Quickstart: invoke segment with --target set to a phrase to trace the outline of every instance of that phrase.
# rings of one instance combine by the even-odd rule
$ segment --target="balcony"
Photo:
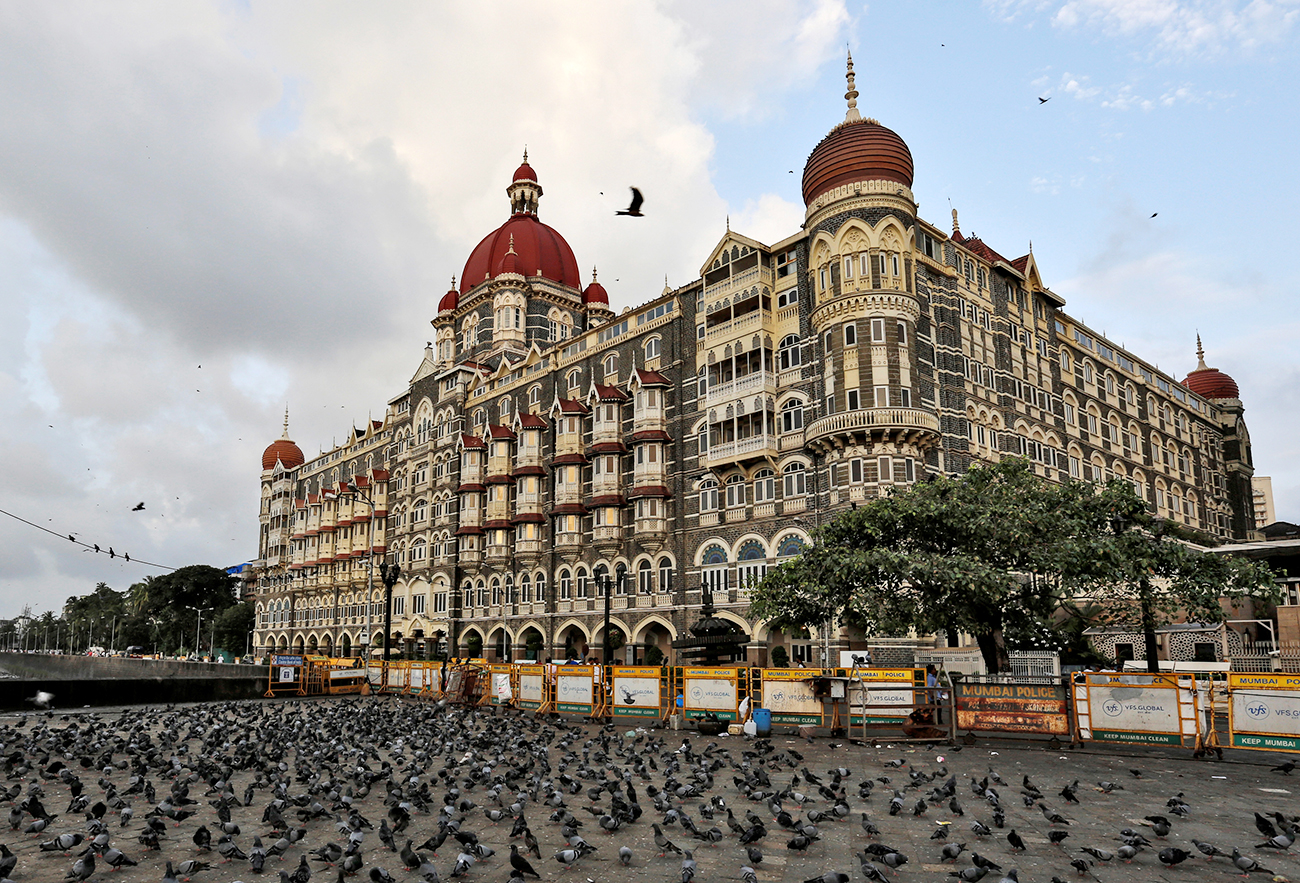
[[[462,549],[459,554],[459,560],[460,564],[463,569],[476,571],[481,567],[482,561],[482,552],[477,549]]]
[[[637,433],[645,431],[657,430],[664,431],[666,427],[664,412],[662,408],[654,408],[652,409],[639,410],[634,413],[633,432]]]
[[[621,473],[601,473],[594,476],[592,480],[592,493],[593,497],[609,495],[618,495],[622,493],[621,480]]]
[[[556,550],[559,554],[567,559],[571,560],[577,556],[581,551],[583,537],[581,533],[558,533],[555,537],[555,546]]]
[[[506,560],[510,557],[510,545],[492,544],[487,545],[485,554],[487,561],[494,563],[499,563]]]
[[[555,448],[555,455],[560,456],[568,454],[585,454],[585,450],[582,433],[560,433],[557,437]]]
[[[711,467],[769,456],[776,458],[779,454],[779,441],[777,435],[764,433],[741,439],[711,445],[706,454],[707,464]]]
[[[634,468],[633,479],[633,488],[654,485],[666,485],[665,468],[663,462],[637,464]]]
[[[607,546],[620,544],[622,540],[623,530],[622,526],[598,526],[593,528],[593,543],[598,546]]]
[[[773,285],[773,277],[771,269],[759,265],[732,276],[727,279],[709,286],[705,289],[704,296],[707,301],[725,295],[730,292],[761,282],[769,287]]]
[[[806,443],[811,445],[831,436],[862,433],[869,434],[874,433],[937,437],[939,433],[939,418],[931,412],[910,408],[872,408],[843,412],[824,417],[810,424],[806,431]]]
[[[542,551],[542,542],[539,540],[517,540],[515,544],[515,551],[517,556],[522,557],[535,557],[540,555]]]
[[[706,347],[711,347],[731,340],[743,334],[751,334],[763,330],[773,330],[774,325],[771,311],[759,309],[707,328],[704,342]]]
[[[780,451],[798,450],[804,447],[804,433],[801,429],[793,432],[783,433],[780,437]]]
[[[706,393],[706,407],[714,407],[737,399],[764,393],[775,394],[777,387],[777,375],[766,371],[757,371],[747,375],[709,387]]]

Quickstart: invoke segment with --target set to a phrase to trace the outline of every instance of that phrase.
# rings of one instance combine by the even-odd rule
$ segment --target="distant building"
[[[1237,384],[1203,360],[1180,382],[1064,312],[1064,301],[1045,286],[1032,252],[1009,260],[975,235],[941,229],[916,215],[911,152],[897,133],[858,113],[850,61],[847,116],[813,150],[802,172],[806,223],[771,245],[727,229],[701,264],[700,277],[615,316],[594,271],[585,285],[569,243],[538,217],[543,186],[526,157],[506,189],[511,213],[474,250],[432,317],[434,335],[408,385],[391,398],[383,418],[351,432],[344,444],[308,460],[285,432],[264,454],[255,641],[259,648],[352,655],[383,642],[383,587],[368,565],[392,560],[403,568],[393,593],[391,642],[402,653],[561,658],[599,653],[605,587],[609,583],[620,661],[673,656],[670,645],[698,616],[702,582],[711,585],[719,615],[752,636],[748,658],[765,663],[769,646],[784,645],[792,658],[819,662],[821,651],[864,647],[868,637],[845,628],[828,635],[783,632],[747,618],[747,586],[801,550],[815,527],[839,511],[935,474],[961,474],[974,462],[1025,456],[1046,479],[1129,480],[1156,513],[1220,539],[1248,539],[1254,530],[1250,445]]]
[[[1260,529],[1277,521],[1272,488],[1271,476],[1253,476],[1251,480],[1254,513],[1256,526]]]

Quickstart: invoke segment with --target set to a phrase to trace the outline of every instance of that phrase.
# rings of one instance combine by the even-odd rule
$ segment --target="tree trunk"
[[[975,636],[987,669],[990,674],[1010,671],[1009,657],[1002,628],[999,626],[989,631]]]
[[[1160,670],[1158,656],[1158,650],[1155,629],[1155,617],[1151,607],[1150,588],[1149,583],[1144,577],[1139,586],[1139,593],[1142,625],[1145,641],[1145,651],[1148,673],[1158,674]]]

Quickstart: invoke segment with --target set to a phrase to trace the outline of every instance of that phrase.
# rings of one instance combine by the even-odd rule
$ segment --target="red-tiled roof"
[[[585,414],[589,413],[589,408],[579,401],[570,399],[558,398],[558,404],[562,414]]]
[[[514,432],[506,426],[497,424],[490,424],[488,433],[490,438],[495,439],[505,439],[514,440],[516,437]]]
[[[649,485],[632,489],[628,495],[628,499],[634,499],[640,497],[670,497],[671,493],[668,487],[661,485]]]
[[[659,372],[649,370],[637,369],[637,373],[639,381],[642,386],[671,386],[671,382]]]
[[[587,455],[582,453],[561,454],[553,458],[551,465],[555,466],[581,464],[585,464],[589,461]]]
[[[561,504],[554,507],[551,512],[552,515],[579,515],[587,513],[587,508],[581,504]]]
[[[592,445],[589,449],[589,454],[625,453],[627,450],[626,446],[620,441],[614,441],[612,442],[602,442]]]
[[[512,520],[512,523],[545,523],[545,516],[541,513],[531,512],[518,513]]]
[[[613,401],[622,402],[628,400],[628,395],[624,392],[616,387],[602,384],[595,384],[597,395],[601,401]]]
[[[519,416],[519,421],[521,428],[535,429],[536,428],[547,428],[548,424],[545,419],[537,415],[530,413],[524,413]]]
[[[619,494],[608,494],[592,497],[590,504],[591,507],[601,507],[620,506],[624,505],[624,497]]]
[[[461,442],[462,446],[468,449],[485,449],[486,445],[482,438],[465,433],[461,433]]]
[[[672,442],[672,436],[663,430],[653,429],[655,430],[644,430],[634,433],[630,438],[631,442],[655,441]]]

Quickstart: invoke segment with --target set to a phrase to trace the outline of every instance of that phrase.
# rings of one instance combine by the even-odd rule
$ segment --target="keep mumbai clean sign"
[[[1250,749],[1300,751],[1300,675],[1283,673],[1238,673],[1229,675],[1230,713],[1230,724],[1233,746]]]

